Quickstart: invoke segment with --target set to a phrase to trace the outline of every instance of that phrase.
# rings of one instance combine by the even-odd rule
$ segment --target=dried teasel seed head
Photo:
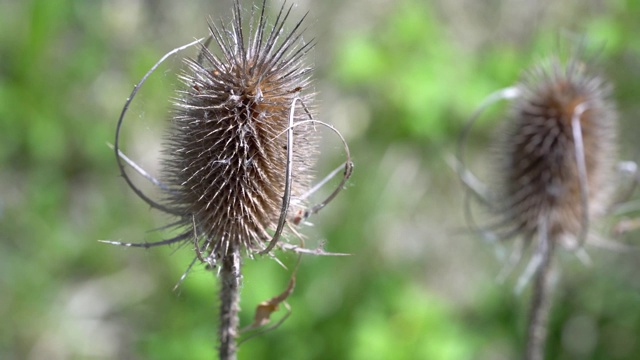
[[[575,243],[585,230],[590,217],[602,215],[609,204],[615,172],[617,112],[610,97],[613,88],[599,76],[592,74],[588,64],[572,58],[563,63],[559,58],[553,57],[526,72],[517,87],[519,95],[512,104],[510,118],[497,148],[499,155],[500,196],[501,202],[498,210],[510,228],[509,232],[531,236],[538,231],[542,218],[546,221],[548,238],[553,241],[564,241],[565,245]]]
[[[292,9],[283,4],[274,23],[267,22],[265,5],[244,14],[235,0],[232,20],[229,25],[210,24],[210,38],[197,59],[185,61],[188,68],[181,78],[185,87],[179,94],[170,132],[166,141],[163,177],[169,187],[169,202],[181,217],[181,225],[186,229],[185,238],[190,233],[203,240],[195,250],[207,254],[214,261],[230,254],[233,249],[246,249],[249,253],[264,250],[280,217],[287,179],[288,153],[288,131],[292,116],[293,132],[290,190],[292,199],[299,198],[310,186],[312,168],[317,154],[317,143],[310,124],[294,124],[310,119],[313,100],[310,78],[311,68],[303,61],[312,44],[303,42],[301,24],[304,18],[294,25],[291,33],[283,30]],[[287,214],[290,218],[304,207],[303,201],[293,202]]]

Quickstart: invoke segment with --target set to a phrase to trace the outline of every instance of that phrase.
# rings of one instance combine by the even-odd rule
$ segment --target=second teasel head
[[[304,60],[311,46],[302,39],[301,20],[288,32],[283,30],[292,9],[283,5],[274,23],[267,22],[265,6],[244,14],[235,0],[232,22],[225,26],[210,22],[210,39],[202,48],[197,59],[187,60],[187,69],[181,77],[185,87],[178,95],[171,129],[166,141],[163,178],[169,187],[168,201],[179,215],[185,238],[194,237],[200,240],[197,251],[207,255],[213,262],[231,252],[230,248],[245,249],[249,254],[265,250],[280,217],[288,163],[288,131],[291,119],[293,124],[310,119],[313,106],[313,93],[310,80],[311,69]],[[293,142],[291,162],[291,198],[296,199],[308,190],[317,152],[317,144],[312,125],[302,124],[293,127]],[[300,211],[305,204],[293,201],[288,216]]]
[[[548,238],[552,241],[566,241],[566,246],[583,240],[590,219],[603,214],[610,204],[615,176],[617,117],[615,106],[611,98],[612,86],[594,71],[593,65],[574,56],[564,61],[557,57],[551,57],[525,72],[516,88],[518,95],[512,103],[508,119],[496,149],[498,159],[498,212],[510,234],[517,233],[529,238],[540,230],[541,220],[546,222]]]

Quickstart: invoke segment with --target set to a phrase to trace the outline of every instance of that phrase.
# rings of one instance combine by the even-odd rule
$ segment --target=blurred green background
[[[340,197],[312,220],[315,226],[302,228],[312,246],[325,239],[327,251],[350,253],[349,257],[303,257],[296,288],[289,301],[294,312],[280,328],[242,344],[239,359],[515,359],[523,349],[528,294],[513,294],[518,269],[503,284],[495,280],[505,260],[495,254],[499,249],[464,230],[460,184],[443,159],[455,151],[456,138],[466,118],[488,93],[514,83],[523,69],[566,44],[586,39],[587,47],[599,50],[603,73],[616,85],[615,97],[620,107],[622,159],[640,160],[636,120],[640,113],[640,2],[634,0],[510,1],[440,0],[308,1],[296,1],[295,19],[310,11],[307,37],[318,41],[313,55],[319,118],[335,125],[349,140],[356,167],[353,177]],[[193,257],[190,246],[141,250],[100,244],[99,238],[129,242],[158,241],[170,235],[169,231],[150,231],[171,221],[140,201],[119,176],[111,149],[117,117],[134,84],[166,51],[207,34],[206,16],[229,18],[231,1],[56,0],[0,1],[0,359],[209,359],[215,357],[217,282],[202,266],[196,266],[176,292],[171,290]],[[588,248],[592,265],[586,266],[570,253],[561,255],[562,272],[553,307],[548,354],[550,359],[640,359],[640,254]],[[152,173],[157,175],[159,151],[182,56],[194,56],[188,52],[168,60],[145,85],[126,117],[123,150]],[[269,259],[245,260],[242,323],[250,324],[255,305],[283,291],[291,273]],[[489,180],[484,166],[502,106],[496,106],[478,123],[469,146],[474,170]],[[322,175],[343,161],[339,142],[327,134],[318,172]],[[290,254],[277,255],[291,270],[296,258]],[[143,180],[138,183],[147,191],[157,195]]]

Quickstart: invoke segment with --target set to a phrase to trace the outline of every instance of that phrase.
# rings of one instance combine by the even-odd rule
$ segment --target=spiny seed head
[[[302,60],[312,45],[302,42],[301,19],[290,33],[282,30],[292,9],[282,6],[273,25],[267,22],[264,5],[257,15],[253,9],[246,24],[239,4],[235,0],[232,21],[228,26],[209,23],[214,50],[205,45],[197,59],[185,61],[188,68],[181,78],[185,86],[176,101],[176,109],[165,150],[164,177],[170,188],[169,201],[181,216],[181,225],[189,232],[204,240],[197,251],[209,253],[214,261],[230,253],[230,248],[257,251],[264,249],[280,216],[286,179],[287,157],[287,130],[290,124],[290,113],[293,106],[293,124],[309,119],[308,109],[312,105],[313,95],[310,91],[310,69]],[[294,127],[293,134],[291,194],[293,201],[288,213],[293,215],[305,205],[294,201],[309,188],[316,152],[316,142],[310,125],[303,124]]]
[[[565,63],[554,57],[526,72],[518,86],[521,95],[513,102],[509,121],[498,148],[501,159],[499,172],[501,177],[501,205],[498,209],[509,225],[511,231],[531,236],[536,232],[543,216],[547,221],[549,239],[575,240],[584,225],[582,220],[585,209],[591,217],[603,214],[611,196],[616,150],[616,112],[610,97],[612,88],[600,77],[589,73],[588,65],[572,58]],[[572,121],[576,116],[579,121],[586,169],[586,209],[582,198],[577,153]]]

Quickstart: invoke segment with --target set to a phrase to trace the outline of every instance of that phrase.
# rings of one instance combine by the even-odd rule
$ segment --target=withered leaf
[[[251,330],[265,325],[269,323],[271,314],[279,309],[279,305],[287,299],[293,291],[295,284],[295,274],[293,274],[286,289],[280,294],[272,298],[257,305],[253,323],[248,326],[247,330]]]

